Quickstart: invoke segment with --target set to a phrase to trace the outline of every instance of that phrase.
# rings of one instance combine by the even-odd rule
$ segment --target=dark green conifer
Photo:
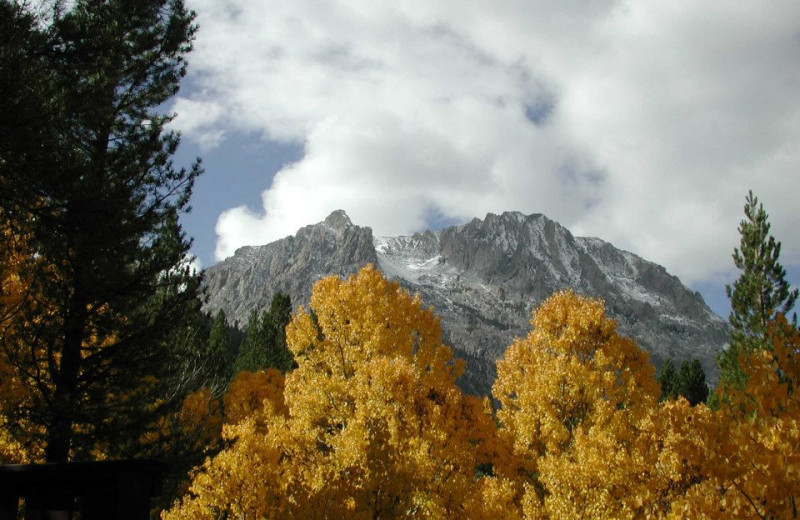
[[[692,406],[705,401],[708,395],[708,388],[706,384],[705,373],[699,360],[695,359],[682,361],[679,371],[676,371],[672,360],[668,359],[662,367],[657,378],[661,386],[661,393],[660,400],[675,399],[685,397]]]
[[[46,447],[47,462],[89,458],[98,445],[109,456],[136,456],[143,432],[166,410],[179,404],[182,396],[171,372],[182,352],[171,340],[199,311],[199,276],[190,268],[187,256],[190,244],[179,226],[178,214],[187,211],[193,183],[201,171],[198,160],[189,170],[175,168],[171,159],[179,143],[178,135],[165,128],[173,116],[163,114],[164,103],[177,92],[195,32],[194,15],[178,0],[35,2],[0,1],[0,23],[16,32],[0,36],[0,109],[0,217],[6,227],[27,237],[32,271],[20,274],[37,281],[33,304],[22,306],[0,341],[5,362],[30,389],[33,397],[12,411],[11,423],[21,416]],[[37,6],[40,17],[26,6]]]
[[[266,351],[263,347],[261,323],[257,311],[253,310],[250,314],[244,333],[244,339],[240,345],[238,353],[234,363],[234,373],[245,371],[256,371],[266,367]]]
[[[673,361],[671,359],[667,359],[663,365],[658,375],[657,379],[661,385],[661,400],[674,399],[679,395],[679,383],[678,374],[675,369]]]
[[[209,336],[206,352],[208,366],[211,366],[211,378],[213,381],[212,386],[216,386],[219,384],[226,385],[232,376],[234,359],[231,344],[230,331],[224,310],[219,309],[213,321]]]
[[[287,294],[278,292],[273,297],[268,315],[265,317],[263,326],[271,329],[272,342],[268,346],[268,365],[277,369],[285,373],[293,369],[294,365],[294,358],[286,343],[286,337],[285,330],[291,319],[292,307],[290,296]]]
[[[680,390],[679,393],[687,399],[692,406],[705,402],[708,396],[709,391],[706,382],[705,373],[699,360],[694,358],[691,362],[684,360],[681,365],[678,377],[678,381]]]
[[[239,353],[235,363],[235,371],[256,371],[274,367],[284,373],[294,368],[294,359],[286,344],[285,329],[291,318],[292,305],[289,295],[278,292],[274,295],[269,310],[263,312],[260,318],[254,310],[249,319],[244,341],[241,345]]]
[[[741,221],[739,228],[740,237],[740,247],[734,250],[733,257],[735,265],[741,272],[740,277],[731,285],[725,286],[732,308],[729,320],[731,327],[729,348],[718,355],[720,370],[720,383],[723,388],[728,385],[738,389],[744,388],[746,375],[739,364],[739,353],[771,348],[767,336],[768,327],[778,313],[787,314],[793,309],[798,297],[798,289],[791,289],[786,279],[786,273],[779,261],[781,244],[771,236],[767,213],[750,190],[744,207],[745,219]],[[793,327],[797,327],[796,316],[792,316]]]

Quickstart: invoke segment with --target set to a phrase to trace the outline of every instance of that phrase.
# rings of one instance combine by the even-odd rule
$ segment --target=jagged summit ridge
[[[294,303],[307,303],[314,281],[329,274],[346,275],[356,272],[366,263],[377,263],[371,228],[353,225],[344,211],[338,210],[329,215],[323,222],[301,228],[296,234],[262,246],[250,246],[237,249],[234,255],[205,270],[204,284],[207,290],[208,300],[205,308],[215,311],[221,307],[229,318],[244,324],[252,311],[259,311],[268,306],[274,293],[279,291],[290,294]]]
[[[541,214],[524,215],[518,212],[490,213],[483,219],[475,218],[462,225],[396,237],[373,237],[371,228],[354,225],[344,211],[337,210],[320,223],[302,228],[297,234],[264,246],[245,248],[206,271],[210,310],[221,308],[241,322],[251,310],[266,307],[275,291],[289,292],[296,304],[307,302],[312,283],[323,275],[353,273],[366,263],[375,263],[384,273],[417,293],[441,315],[446,342],[469,362],[462,384],[469,391],[487,394],[494,376],[494,363],[514,337],[527,334],[531,310],[553,292],[568,288],[585,295],[602,298],[622,333],[632,337],[649,352],[658,366],[667,358],[684,359],[699,357],[712,381],[716,378],[715,353],[725,345],[728,331],[723,320],[710,311],[699,295],[689,290],[663,268],[596,238],[574,237],[569,230]]]
[[[341,233],[353,226],[353,224],[346,212],[340,209],[332,212],[322,223],[338,233]]]

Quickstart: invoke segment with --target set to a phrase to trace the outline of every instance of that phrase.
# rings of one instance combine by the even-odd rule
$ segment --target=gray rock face
[[[357,272],[365,263],[377,264],[371,228],[354,226],[344,211],[339,210],[333,213],[320,223],[302,228],[296,234],[263,246],[250,246],[239,248],[233,256],[205,270],[204,283],[209,298],[205,308],[214,312],[222,307],[229,320],[245,324],[252,310],[260,311],[268,307],[275,292],[282,292],[290,295],[294,304],[307,304],[313,284],[319,278],[333,274],[344,276]]]
[[[619,332],[634,338],[658,367],[667,359],[700,358],[710,382],[717,381],[715,355],[727,341],[727,325],[706,306],[699,294],[690,291],[662,267],[598,239],[575,237],[559,224],[539,214],[529,215],[518,213],[488,214],[484,220],[475,219],[464,225],[407,236],[373,238],[370,228],[354,226],[343,212],[337,211],[320,224],[303,228],[295,235],[264,246],[240,248],[232,257],[206,270],[205,280],[209,295],[208,310],[224,309],[227,315],[243,322],[251,310],[267,307],[274,291],[288,292],[296,304],[307,303],[313,281],[328,274],[348,275],[368,262],[376,264],[387,276],[398,280],[411,291],[420,293],[442,318],[445,340],[469,364],[460,384],[470,393],[489,394],[494,375],[494,362],[515,337],[527,335],[532,309],[555,291],[570,288],[580,294],[604,299],[607,313],[618,322]]]

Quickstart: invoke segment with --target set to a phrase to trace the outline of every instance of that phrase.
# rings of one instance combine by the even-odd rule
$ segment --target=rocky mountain
[[[727,341],[727,324],[707,307],[700,295],[683,286],[678,278],[667,273],[664,268],[596,238],[574,237],[566,228],[540,214],[526,215],[514,212],[486,216],[463,225],[400,237],[374,237],[370,228],[354,225],[343,211],[336,211],[319,224],[303,227],[297,234],[263,246],[239,248],[233,256],[206,270],[205,281],[209,296],[206,310],[224,309],[229,318],[245,323],[250,312],[267,307],[275,291],[289,292],[295,305],[307,303],[314,281],[329,274],[346,275],[355,272],[366,263],[376,264],[385,275],[398,280],[411,291],[420,293],[442,318],[445,339],[467,363],[467,372],[459,383],[469,392],[488,395],[494,376],[494,362],[514,338],[528,333],[531,309],[555,291],[566,288],[605,300],[607,313],[617,321],[620,332],[634,338],[649,354],[657,367],[668,358],[680,360],[699,357],[711,382],[717,379],[715,355]]]

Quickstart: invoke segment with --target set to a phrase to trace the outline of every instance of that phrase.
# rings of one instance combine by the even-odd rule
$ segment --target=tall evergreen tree
[[[674,362],[669,358],[662,367],[657,378],[661,386],[660,400],[675,399],[685,397],[692,406],[705,401],[708,395],[708,389],[706,382],[705,373],[699,360],[695,359],[682,361],[679,372],[675,368]]]
[[[15,186],[11,181],[25,181],[22,171],[36,171],[38,175],[48,168],[57,157],[57,151],[50,145],[57,137],[58,131],[56,121],[60,108],[47,59],[50,50],[47,34],[37,29],[37,16],[16,2],[1,0],[0,5],[0,188],[0,211],[17,213],[26,209],[18,204],[20,191],[25,191],[23,198],[27,201],[36,199],[35,187],[28,182]],[[5,225],[10,226],[8,215],[3,215]]]
[[[292,305],[290,297],[288,294],[278,292],[273,297],[268,315],[265,318],[263,326],[271,329],[271,333],[273,340],[268,346],[268,365],[277,369],[284,373],[290,371],[294,366],[294,357],[287,345],[285,329],[291,320],[292,310]]]
[[[226,386],[232,376],[233,366],[234,359],[231,344],[230,332],[225,313],[222,309],[219,309],[214,319],[209,335],[206,352],[212,372],[211,376],[212,382],[212,387],[221,385]]]
[[[709,392],[704,371],[700,362],[698,359],[694,359],[690,362],[685,359],[681,364],[680,370],[678,376],[679,393],[687,399],[692,406],[706,401]]]
[[[169,368],[181,353],[170,342],[170,333],[189,321],[198,308],[199,277],[189,268],[187,255],[190,244],[177,221],[180,213],[187,210],[194,181],[201,172],[199,160],[189,170],[175,168],[171,159],[179,143],[178,135],[165,129],[172,116],[162,114],[160,108],[178,89],[195,31],[194,15],[178,0],[44,2],[38,17],[22,3],[0,0],[4,26],[12,26],[16,33],[0,37],[0,60],[3,116],[0,121],[0,218],[13,233],[26,236],[29,272],[14,274],[18,278],[36,280],[38,284],[0,337],[0,360],[28,390],[27,397],[2,408],[13,416],[9,424],[30,424],[30,438],[44,446],[48,462],[88,458],[98,450],[109,456],[132,455],[148,424],[179,397],[170,392]],[[21,81],[6,75],[15,69],[24,75]]]
[[[739,364],[739,353],[771,348],[767,337],[768,327],[778,313],[787,314],[793,309],[798,297],[798,289],[791,289],[786,279],[786,273],[779,261],[781,245],[770,233],[770,226],[767,213],[750,190],[744,207],[745,219],[740,222],[739,231],[741,236],[740,247],[734,250],[733,259],[736,266],[741,272],[740,277],[731,285],[726,285],[726,292],[731,302],[730,324],[731,328],[729,348],[718,356],[721,386],[730,385],[741,390],[746,382],[746,376]],[[792,319],[793,328],[797,326],[796,315]]]
[[[680,394],[679,381],[678,374],[671,359],[667,359],[662,366],[657,379],[661,386],[660,400],[673,399],[677,398]]]
[[[265,349],[263,349],[263,341],[261,337],[261,329],[258,311],[254,310],[249,314],[247,325],[244,331],[244,339],[240,345],[238,353],[234,363],[234,372],[237,373],[243,371],[256,371],[266,367],[266,362]]]
[[[285,329],[291,319],[291,313],[292,307],[289,295],[278,292],[274,295],[269,310],[263,312],[260,318],[254,310],[250,317],[244,340],[241,345],[239,353],[235,363],[235,371],[256,371],[268,368],[275,368],[285,373],[294,367],[294,358],[286,344]]]

